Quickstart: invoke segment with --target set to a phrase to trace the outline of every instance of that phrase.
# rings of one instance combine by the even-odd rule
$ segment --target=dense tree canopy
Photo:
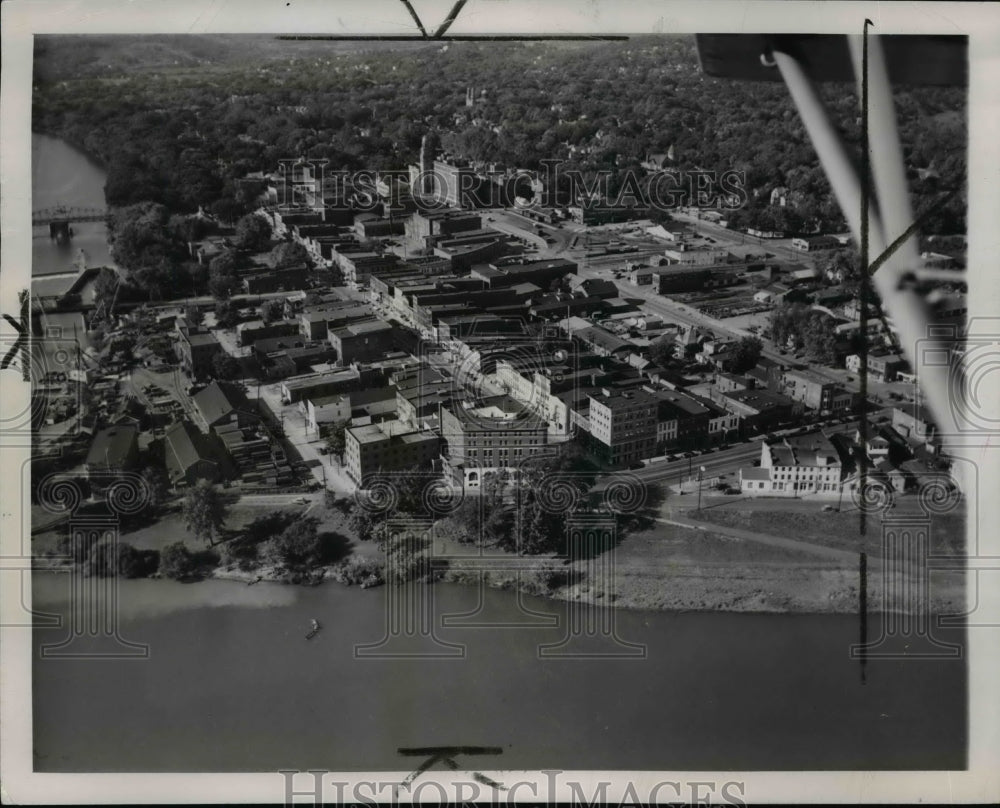
[[[108,202],[117,206],[152,200],[176,212],[193,212],[200,205],[223,214],[224,221],[252,208],[262,184],[248,173],[277,171],[283,159],[326,159],[330,170],[400,170],[416,159],[423,134],[437,130],[443,146],[464,157],[504,166],[537,169],[544,158],[558,158],[590,180],[604,169],[613,193],[650,153],[671,153],[677,170],[742,171],[748,199],[732,217],[736,223],[792,229],[842,225],[822,170],[785,89],[777,82],[740,82],[710,78],[699,69],[692,37],[652,36],[600,43],[452,43],[447,50],[419,43],[332,49],[329,43],[295,43],[203,36],[163,38],[100,38],[83,46],[77,38],[49,37],[37,47],[32,127],[66,138],[103,162],[108,171]],[[900,87],[894,92],[900,131],[916,212],[928,211],[949,190],[960,192],[929,216],[924,232],[963,232],[967,102],[962,89]],[[857,155],[860,142],[859,102],[845,84],[820,89],[849,148]],[[785,188],[785,206],[770,205],[771,190]],[[468,87],[475,88],[475,105],[464,105]]]

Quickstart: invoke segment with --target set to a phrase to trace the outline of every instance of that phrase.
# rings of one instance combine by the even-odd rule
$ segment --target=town
[[[630,486],[650,519],[693,515],[724,531],[724,515],[702,504],[769,502],[768,508],[845,514],[872,496],[891,505],[930,485],[958,498],[950,468],[891,319],[876,299],[862,306],[857,244],[821,216],[808,221],[792,212],[809,204],[802,191],[780,185],[749,188],[740,174],[685,170],[670,149],[646,154],[636,172],[616,176],[616,191],[547,162],[539,169],[454,154],[428,125],[415,160],[404,169],[345,172],[325,159],[294,158],[246,172],[234,192],[245,213],[214,202],[183,216],[154,201],[114,207],[106,217],[114,265],[92,267],[82,249],[72,270],[35,277],[32,294],[33,326],[45,344],[73,346],[43,357],[44,378],[36,387],[33,497],[40,503],[50,474],[77,479],[92,500],[129,475],[140,477],[149,520],[180,512],[188,541],[204,540],[233,574],[258,575],[265,560],[306,579],[332,555],[319,549],[315,514],[337,510],[356,537],[386,543],[361,510],[388,483],[407,502],[414,486],[450,502],[485,502],[483,512],[436,510],[420,503],[401,510],[437,519],[454,540],[522,554],[565,554],[565,520],[537,521],[534,539],[521,535],[526,509],[545,509],[534,492],[560,475],[572,477],[579,512],[607,513],[611,488]],[[937,325],[959,331],[965,316],[964,235],[922,236],[921,261],[936,277],[933,294]],[[53,241],[72,247],[74,218],[93,222],[95,213],[67,208],[36,212]],[[159,546],[161,573],[189,577],[204,558],[181,541]],[[452,125],[484,126],[487,92],[468,86]],[[274,506],[241,527],[227,526],[227,502]],[[367,558],[348,579],[377,583],[379,562]],[[278,549],[250,546],[264,541],[269,527],[285,538]],[[50,558],[64,552],[66,543],[39,543]],[[669,209],[651,189],[670,187]]]

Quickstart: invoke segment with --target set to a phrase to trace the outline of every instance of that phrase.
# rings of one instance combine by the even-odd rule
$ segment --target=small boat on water
[[[319,622],[314,618],[311,622],[311,630],[307,633],[306,638],[308,640],[312,639],[317,635],[321,628]]]

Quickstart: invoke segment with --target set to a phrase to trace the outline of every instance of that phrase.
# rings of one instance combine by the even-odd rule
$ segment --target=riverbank
[[[488,570],[469,558],[469,546],[435,539],[435,556],[446,563],[439,577],[443,582],[521,591],[527,594],[563,601],[596,604],[630,610],[788,614],[854,614],[859,608],[859,570],[855,555],[844,552],[842,558],[825,558],[807,550],[771,545],[735,537],[703,527],[696,529],[658,522],[650,529],[626,534],[617,545],[592,563],[551,556],[523,557],[491,550]],[[366,587],[382,584],[383,553],[375,543],[358,539],[344,511],[319,503],[309,508],[295,507],[297,513],[310,513],[320,519],[320,530],[344,537],[345,556],[322,566],[298,569],[261,561],[252,564],[219,562],[199,570],[198,577],[249,585],[265,582],[314,586],[329,582]],[[930,605],[935,614],[959,613],[966,609],[966,575],[961,571],[935,572],[931,578]],[[140,550],[159,550],[185,534],[178,512],[147,527],[123,534],[121,540]],[[866,591],[868,608],[874,612],[889,609],[877,553],[870,556]],[[35,536],[39,566],[59,565],[53,561],[53,533]],[[232,513],[235,529],[273,508],[263,505],[243,505]],[[749,518],[737,513],[728,522]]]

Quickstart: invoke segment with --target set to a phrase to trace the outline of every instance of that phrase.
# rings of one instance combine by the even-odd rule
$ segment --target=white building
[[[760,468],[745,468],[740,470],[741,489],[743,493],[757,495],[798,497],[808,494],[836,495],[841,487],[842,465],[837,450],[825,435],[819,432],[797,437],[762,443]]]
[[[550,438],[567,438],[572,430],[568,406],[551,389],[551,377],[536,370],[530,375],[516,368],[508,360],[497,360],[495,378],[508,394],[548,424]]]
[[[351,419],[351,403],[349,394],[333,394],[329,395],[312,396],[299,402],[300,409],[306,417],[308,429],[318,435],[321,425],[345,423]]]

